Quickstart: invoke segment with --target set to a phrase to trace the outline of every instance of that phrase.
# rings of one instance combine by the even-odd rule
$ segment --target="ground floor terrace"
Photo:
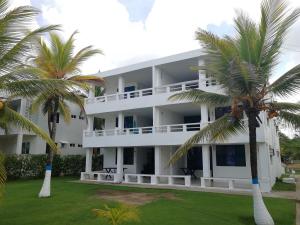
[[[226,145],[198,145],[194,147],[185,155],[173,164],[169,164],[170,158],[180,146],[149,146],[106,148],[97,149],[103,157],[102,171],[92,171],[92,157],[96,149],[91,148],[86,150],[86,171],[81,173],[81,180],[85,181],[133,184],[149,185],[168,186],[178,186],[195,188],[228,189],[233,191],[250,190],[251,186],[250,152],[248,144],[238,144],[232,145],[228,144]],[[272,154],[267,144],[260,143],[258,151],[258,169],[260,185],[263,192],[269,192],[274,184],[277,177],[281,176],[282,171],[279,157]]]

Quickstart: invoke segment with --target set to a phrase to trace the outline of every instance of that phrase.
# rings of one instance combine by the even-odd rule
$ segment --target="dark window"
[[[70,117],[75,119],[76,117],[76,115],[70,115],[72,116]]]
[[[134,148],[129,147],[127,148],[123,148],[123,164],[126,165],[133,165],[134,163]],[[115,154],[116,152],[115,157],[115,164],[117,164],[117,153],[118,151],[116,147]]]
[[[80,116],[79,114],[79,119],[82,120],[84,120],[84,116]]]
[[[202,170],[203,166],[202,157],[202,148],[200,147],[194,147],[188,152],[187,157],[187,167],[190,169],[198,170]]]
[[[116,117],[115,124],[116,129],[118,126],[118,117]]]
[[[22,154],[29,154],[30,150],[30,142],[23,142],[22,145]]]
[[[215,110],[215,119],[217,119],[221,117],[227,113],[230,113],[231,111],[231,107],[229,106],[227,107],[216,107]]]
[[[134,126],[133,116],[128,116],[124,117],[124,128],[133,128]]]
[[[61,143],[61,148],[65,148],[66,146],[66,144],[65,143]]]
[[[75,144],[74,143],[70,143],[70,147],[75,147]]]
[[[57,113],[56,116],[56,123],[59,123],[59,113]],[[53,122],[53,115],[51,115],[50,122]]]
[[[79,146],[81,149],[82,145],[83,144],[78,144],[78,148]]]
[[[217,166],[238,166],[242,167],[246,166],[245,147],[244,145],[217,145],[216,148],[216,160]]]

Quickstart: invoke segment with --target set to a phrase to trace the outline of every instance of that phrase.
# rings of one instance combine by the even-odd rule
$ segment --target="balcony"
[[[166,85],[154,88],[150,88],[133,91],[108,95],[85,99],[85,105],[87,114],[93,114],[111,112],[116,111],[133,109],[163,105],[172,104],[176,104],[168,100],[171,95],[177,92],[200,88],[199,87],[199,80],[193,80],[174,84]]]

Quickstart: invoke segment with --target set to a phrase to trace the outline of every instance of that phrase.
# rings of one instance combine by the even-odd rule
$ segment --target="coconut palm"
[[[254,217],[256,224],[274,224],[274,223],[263,202],[259,188],[257,169],[257,154],[256,129],[261,122],[259,115],[266,114],[269,119],[279,118],[291,127],[300,128],[300,104],[275,101],[275,97],[288,97],[298,92],[300,88],[300,64],[285,73],[272,83],[268,82],[275,67],[279,62],[280,50],[289,28],[294,24],[300,13],[300,9],[290,10],[285,0],[264,0],[261,4],[261,16],[258,24],[248,17],[246,13],[238,11],[234,23],[236,34],[232,37],[220,37],[199,28],[196,34],[196,39],[202,44],[205,55],[205,64],[198,69],[215,79],[224,91],[224,95],[209,92],[202,90],[193,90],[176,94],[170,98],[174,100],[189,100],[196,103],[214,106],[230,106],[231,111],[203,128],[193,136],[176,151],[170,161],[172,163],[185,154],[195,144],[204,140],[221,141],[242,131],[248,131],[249,137],[251,169],[254,206]],[[243,113],[248,119],[247,123],[243,123]]]
[[[47,91],[39,93],[34,100],[31,107],[32,112],[35,112],[41,108],[43,113],[47,116],[49,136],[55,142],[56,130],[57,129],[56,122],[58,112],[66,122],[70,122],[71,114],[68,103],[73,103],[79,106],[84,114],[83,96],[81,93],[82,88],[87,89],[90,82],[97,83],[102,83],[103,79],[96,76],[81,76],[80,65],[94,55],[103,53],[99,50],[95,49],[91,46],[88,46],[80,50],[74,55],[74,37],[77,32],[74,32],[67,41],[63,41],[61,37],[56,33],[50,33],[50,44],[48,45],[42,39],[38,43],[38,51],[37,56],[32,60],[36,67],[42,71],[43,76],[49,79],[55,79],[63,81],[69,81],[75,84],[70,88],[57,88],[55,92],[51,93]],[[39,195],[41,197],[46,197],[50,196],[51,167],[53,158],[53,152],[47,145],[47,160],[46,173],[44,183]]]
[[[131,222],[133,221],[138,222],[139,220],[139,214],[137,208],[132,206],[126,205],[121,205],[115,208],[110,208],[109,206],[105,205],[105,209],[95,209],[93,210],[97,216],[98,217],[107,219],[111,225],[119,225],[127,222]]]

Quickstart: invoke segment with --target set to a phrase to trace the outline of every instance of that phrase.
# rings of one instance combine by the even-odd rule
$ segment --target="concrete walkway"
[[[296,176],[296,225],[300,225],[300,176],[298,176],[300,175]]]

